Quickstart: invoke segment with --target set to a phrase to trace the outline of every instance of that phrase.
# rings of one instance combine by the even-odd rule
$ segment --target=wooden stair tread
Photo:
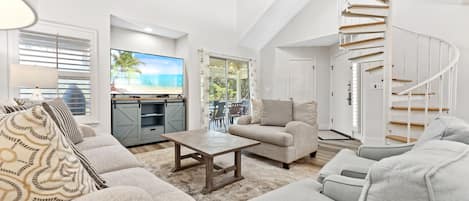
[[[364,8],[389,8],[389,5],[381,5],[365,4],[352,4],[348,6],[349,10],[351,8],[357,7]]]
[[[382,25],[386,24],[386,22],[382,21],[384,22],[376,22],[368,23],[364,23],[349,25],[345,25],[340,27],[339,30],[351,28],[354,28],[367,26]]]
[[[415,93],[412,93],[412,96],[424,96],[427,94],[424,92],[419,92]],[[433,92],[429,92],[431,93],[428,93],[428,95],[435,95],[437,94]],[[398,95],[399,92],[393,92],[392,95]],[[401,95],[403,96],[406,96],[410,94],[407,93],[405,94]]]
[[[378,70],[384,68],[384,65],[379,65],[381,66],[377,66],[366,69],[365,72],[370,72]]]
[[[362,55],[355,57],[349,58],[349,60],[355,60],[371,56],[379,55],[384,53],[384,51],[380,51],[378,52],[374,52],[367,54]]]
[[[407,143],[407,137],[396,135],[387,135],[386,138],[387,139],[399,142],[406,143]],[[413,138],[409,138],[409,142],[415,142],[419,139]]]
[[[382,69],[383,67],[384,69],[384,65],[377,65],[379,66],[371,67],[365,70],[365,72],[370,72]],[[392,65],[393,68],[396,66]]]
[[[386,38],[382,37],[374,37],[376,38],[371,38],[363,40],[360,40],[346,43],[339,45],[342,47],[346,47],[359,44],[364,43],[366,43],[376,41],[384,40]]]
[[[343,12],[342,10],[342,14],[343,16],[356,17],[366,17],[381,18],[386,18],[383,16],[369,14],[355,13],[354,13],[348,10],[344,10]]]
[[[397,78],[393,78],[392,81],[399,82],[409,82],[407,83],[412,82],[414,81],[410,80]]]
[[[408,124],[407,122],[395,121],[390,121],[389,123],[394,125],[407,126]],[[425,126],[425,124],[424,123],[420,123],[412,122],[409,124],[413,127],[420,127],[424,128]]]
[[[392,106],[391,109],[394,110],[403,110],[407,111],[408,109],[408,107],[402,106]],[[423,107],[411,107],[411,111],[425,111],[425,108]],[[429,106],[428,111],[435,112],[440,111],[440,108],[436,107],[430,107]],[[442,108],[442,111],[449,111],[449,108]]]

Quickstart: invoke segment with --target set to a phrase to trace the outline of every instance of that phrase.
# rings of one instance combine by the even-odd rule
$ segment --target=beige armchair
[[[316,122],[316,104],[312,102],[309,104],[314,104],[314,111],[311,111],[311,118],[307,119],[295,118],[284,127],[278,126],[266,126],[258,124],[252,124],[251,116],[244,116],[238,119],[238,125],[234,125],[229,128],[229,133],[235,135],[260,141],[260,145],[246,149],[246,151],[283,163],[283,168],[289,169],[289,164],[297,160],[307,156],[315,157],[318,146],[318,126]],[[301,107],[294,107],[294,110],[301,110]]]

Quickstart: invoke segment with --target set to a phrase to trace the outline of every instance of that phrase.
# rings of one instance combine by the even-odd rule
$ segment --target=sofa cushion
[[[251,124],[259,124],[261,121],[262,113],[263,109],[262,100],[258,99],[251,99],[252,110],[251,119]]]
[[[311,125],[316,125],[317,121],[317,103],[313,101],[309,101],[311,102],[294,103],[293,106],[293,120],[296,121],[301,121],[307,123]]]
[[[121,145],[114,145],[112,146],[106,146],[98,148],[93,149],[83,150],[82,152],[89,160],[98,173],[102,174],[108,172],[129,168],[142,167],[142,164],[126,149]]]
[[[261,125],[266,126],[284,126],[289,122],[293,120],[293,105],[292,101],[269,100],[263,100],[262,102],[263,108],[261,120]]]
[[[312,179],[305,179],[287,185],[258,197],[248,201],[290,201],[288,200],[295,201],[333,201],[333,200],[324,195],[320,193],[321,185]]]
[[[106,134],[108,135],[99,135],[92,137],[85,137],[81,143],[76,144],[77,147],[81,150],[87,150],[101,147],[108,146],[116,145],[120,145],[120,144],[112,135]]]
[[[149,193],[140,188],[135,187],[131,186],[116,186],[114,187],[108,188],[91,193],[85,195],[73,200],[74,201],[154,201]]]
[[[469,187],[469,174],[467,174],[467,168],[469,165],[469,146],[458,142],[435,140],[437,141],[430,141],[404,154],[397,156],[384,159],[372,166],[368,175],[360,201],[371,201],[396,200],[429,201],[445,201],[468,200],[469,194],[467,190]]]
[[[229,128],[229,133],[235,135],[251,139],[260,141],[266,143],[285,147],[293,145],[293,136],[290,134],[285,132],[285,127],[269,126],[262,126],[258,124],[251,124],[249,125],[234,125]]]
[[[430,122],[429,126],[425,129],[424,133],[420,136],[418,141],[415,147],[421,146],[423,144],[431,140],[446,140],[460,142],[465,144],[469,144],[469,124],[462,120],[455,117],[449,116],[442,116],[436,118]]]
[[[149,193],[154,200],[155,201],[191,201],[195,200],[182,191],[158,178],[146,170],[142,168],[131,168],[112,172],[106,173],[102,175],[106,180],[110,186],[120,186],[122,185],[139,187]]]
[[[372,166],[376,161],[360,157],[353,151],[348,149],[342,149],[339,153],[322,168],[319,173],[318,180],[321,184],[325,178],[331,175],[341,175],[344,167],[357,167],[349,169],[364,169],[368,170],[368,168]],[[347,172],[348,175],[357,174],[361,173],[355,173]]]

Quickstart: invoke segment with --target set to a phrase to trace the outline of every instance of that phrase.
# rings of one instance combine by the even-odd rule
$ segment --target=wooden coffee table
[[[202,191],[202,193],[209,193],[225,186],[243,179],[241,175],[241,150],[245,148],[254,146],[260,144],[260,142],[228,134],[204,130],[195,130],[191,131],[167,134],[161,136],[175,143],[175,166],[173,171],[180,171],[198,165],[205,164],[206,168],[205,188]],[[214,157],[225,154],[234,152],[234,165],[229,167],[224,168],[214,164]],[[214,177],[230,172],[234,170],[234,176],[217,184],[214,184]],[[200,162],[195,164],[186,166],[185,167],[181,166],[181,160],[188,158],[192,158]],[[195,151],[196,153],[181,155],[181,145]]]

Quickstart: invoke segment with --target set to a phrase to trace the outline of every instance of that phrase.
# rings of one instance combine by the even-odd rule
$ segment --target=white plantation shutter
[[[91,106],[91,44],[90,40],[78,38],[28,31],[21,31],[19,39],[19,64],[45,66],[53,68],[58,68],[59,74],[58,85],[58,89],[43,89],[42,94],[47,99],[52,99],[61,96],[70,108],[73,114],[78,116],[90,114]],[[30,97],[32,93],[32,89],[20,89],[20,96],[26,98]]]

